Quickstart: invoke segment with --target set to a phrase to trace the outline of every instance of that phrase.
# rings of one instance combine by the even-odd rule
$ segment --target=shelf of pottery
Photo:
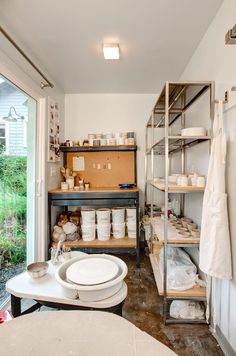
[[[207,162],[211,140],[211,130],[213,117],[214,97],[214,82],[196,82],[178,83],[166,82],[148,120],[146,128],[146,185],[145,189],[147,218],[145,223],[150,225],[151,236],[148,242],[151,262],[159,295],[163,297],[163,314],[164,322],[189,322],[190,320],[181,319],[177,320],[170,317],[171,305],[175,299],[190,299],[195,304],[206,300],[206,283],[198,277],[199,271],[192,258],[191,248],[198,248],[200,240],[200,226],[194,220],[194,209],[191,210],[191,219],[188,215],[189,212],[186,207],[186,199],[188,195],[187,203],[194,201],[196,205],[195,210],[201,211],[202,199],[199,195],[204,192],[206,184],[206,168],[201,172],[200,164],[195,168],[199,157],[195,157],[193,147],[201,144],[201,158],[203,162]],[[191,322],[206,322],[202,320],[191,320]],[[196,304],[196,308],[200,308],[202,304]],[[199,111],[203,116],[199,119]],[[188,254],[184,248],[188,247]],[[208,127],[199,126],[203,124]],[[200,104],[200,108],[195,107]]]
[[[63,212],[58,215],[57,222],[53,229],[52,238],[53,242],[56,243],[63,240],[63,247],[82,247],[86,246],[95,247],[103,246],[106,247],[110,246],[117,247],[127,246],[134,247],[136,246],[136,235],[137,237],[136,222],[137,215],[136,207],[129,207],[125,208],[121,207],[116,207],[112,208],[102,208],[98,209],[86,208],[72,212]]]

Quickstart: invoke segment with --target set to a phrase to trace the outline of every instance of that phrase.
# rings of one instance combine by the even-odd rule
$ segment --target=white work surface
[[[70,355],[93,356],[172,356],[177,355],[167,347],[123,318],[110,313],[95,311],[65,311],[55,312],[48,312],[34,313],[19,317],[13,320],[0,325],[0,334],[1,356],[61,356]]]
[[[24,272],[9,280],[6,284],[6,290],[11,294],[17,297],[57,303],[66,304],[85,307],[98,308],[109,308],[117,305],[125,299],[127,295],[127,286],[124,281],[122,288],[113,296],[104,300],[95,302],[85,302],[78,299],[70,299],[64,296],[62,288],[55,278],[55,271],[57,267],[50,262],[48,271],[46,275],[42,277],[37,279],[33,279],[29,276],[28,272]]]

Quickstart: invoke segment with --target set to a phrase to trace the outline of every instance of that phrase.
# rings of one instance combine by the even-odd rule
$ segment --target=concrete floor
[[[135,258],[131,256],[122,256],[128,266],[129,272],[126,281],[128,288],[128,295],[123,308],[123,316],[142,330],[146,332],[169,347],[181,356],[220,356],[224,354],[217,342],[210,332],[208,325],[190,324],[170,325],[166,326],[163,324],[161,315],[162,307],[162,301],[158,294],[149,258],[145,255],[142,259],[140,271],[135,269]]]

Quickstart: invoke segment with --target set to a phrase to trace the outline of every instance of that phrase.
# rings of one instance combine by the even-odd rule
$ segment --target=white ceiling
[[[0,0],[0,18],[17,37],[34,55],[66,93],[158,93],[165,80],[177,80],[181,74],[199,42],[209,26],[221,4],[223,0],[9,0]],[[105,62],[102,55],[102,42],[119,42],[121,51],[121,60],[117,62]],[[199,78],[204,80],[213,78]]]

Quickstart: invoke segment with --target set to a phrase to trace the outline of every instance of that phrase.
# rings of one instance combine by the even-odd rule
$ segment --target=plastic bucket
[[[125,236],[125,223],[119,224],[115,224],[113,223],[112,225],[113,237],[117,239],[120,238],[124,238]]]
[[[129,207],[131,208],[126,208],[126,218],[128,223],[132,224],[136,223],[136,208],[134,207]]]
[[[91,225],[83,225],[81,226],[82,230],[82,239],[85,241],[91,241],[95,240],[95,233],[96,229],[95,228],[95,224]]]
[[[93,209],[83,209],[81,210],[82,220],[82,224],[85,225],[95,225],[95,210]]]
[[[110,224],[110,216],[111,212],[110,209],[106,208],[101,208],[96,211],[97,219],[97,223],[100,224]]]
[[[113,224],[123,224],[125,220],[125,208],[119,207],[117,207],[112,209],[112,220]]]
[[[110,236],[111,224],[98,224],[97,227],[97,234],[98,240],[103,241],[109,240],[110,238]]]
[[[128,237],[131,238],[136,238],[137,233],[135,232],[137,232],[136,228],[136,224],[133,224],[127,223]]]

